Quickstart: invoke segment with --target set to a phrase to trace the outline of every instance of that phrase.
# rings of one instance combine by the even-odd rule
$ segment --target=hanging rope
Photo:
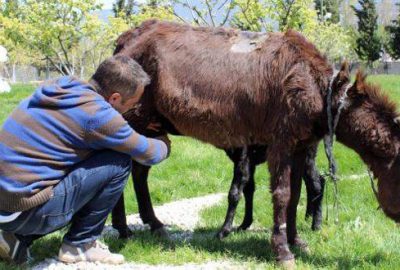
[[[378,197],[378,193],[374,183],[374,179],[373,175],[369,169],[367,169],[370,180],[371,187],[374,194],[378,202],[379,202]],[[381,209],[381,208],[380,204],[377,209],[377,210]]]
[[[339,222],[338,221],[339,207],[339,199],[338,188],[337,184],[338,178],[336,174],[337,168],[336,162],[334,158],[333,151],[334,136],[337,125],[342,111],[345,105],[347,97],[347,93],[351,85],[349,84],[344,91],[343,95],[339,98],[338,103],[338,108],[335,117],[333,117],[332,108],[333,101],[332,98],[332,90],[333,82],[339,73],[339,71],[335,71],[330,81],[327,93],[327,108],[328,130],[328,134],[324,138],[324,143],[325,153],[327,157],[329,165],[329,171],[325,175],[329,177],[334,185],[334,204],[333,206],[335,210],[335,223]],[[328,220],[328,206],[326,206],[327,212],[326,216]]]

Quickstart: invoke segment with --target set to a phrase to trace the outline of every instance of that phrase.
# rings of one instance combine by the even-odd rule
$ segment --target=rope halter
[[[337,125],[342,111],[345,106],[347,98],[347,93],[351,86],[350,82],[346,87],[342,95],[338,101],[338,107],[336,115],[333,118],[332,108],[333,102],[332,97],[333,87],[333,83],[335,79],[339,74],[340,71],[335,71],[330,79],[326,98],[327,108],[328,130],[328,134],[324,136],[324,141],[325,153],[328,160],[329,166],[329,171],[326,175],[334,182],[334,193],[335,195],[334,206],[336,209],[336,216],[335,221],[338,222],[338,194],[337,181],[338,179],[336,175],[337,167],[336,162],[333,155],[333,148],[334,136]]]

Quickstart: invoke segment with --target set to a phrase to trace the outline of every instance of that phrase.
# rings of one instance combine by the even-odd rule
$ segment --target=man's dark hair
[[[127,56],[118,55],[109,58],[102,62],[91,79],[91,83],[95,86],[97,92],[106,98],[107,98],[116,92],[120,93],[125,98],[129,98],[133,96],[138,88],[142,86],[144,87],[150,83],[150,79],[148,75],[136,61]]]

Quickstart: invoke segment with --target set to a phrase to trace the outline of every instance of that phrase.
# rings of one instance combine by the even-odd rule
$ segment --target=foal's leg
[[[316,166],[315,161],[317,153],[317,144],[312,146],[307,150],[307,154],[305,164],[304,174],[303,176],[306,187],[307,193],[307,203],[306,218],[312,215],[312,230],[319,230],[321,226],[322,218],[322,208],[323,196],[325,181],[324,177],[320,175]]]
[[[143,223],[148,224],[150,227],[152,232],[159,235],[164,237],[168,237],[168,232],[165,230],[164,225],[156,216],[154,211],[151,199],[148,186],[148,174],[151,167],[142,165],[134,161],[133,160],[132,167],[132,178],[133,182],[139,210],[139,213]]]
[[[250,227],[253,221],[253,201],[255,189],[255,184],[254,177],[256,165],[250,159],[249,170],[249,180],[245,187],[244,186],[243,192],[245,200],[245,215],[242,223],[238,228],[238,230],[245,230]]]
[[[245,230],[250,227],[253,221],[253,201],[255,189],[255,184],[254,177],[257,164],[258,165],[266,162],[267,146],[257,145],[252,145],[248,147],[249,165],[249,180],[244,189],[243,192],[245,199],[245,214],[244,219],[242,223],[238,228],[238,230]]]
[[[234,175],[231,186],[228,196],[228,200],[229,204],[225,220],[223,226],[217,234],[217,238],[222,239],[228,235],[232,230],[232,225],[236,209],[245,185],[246,185],[249,179],[249,159],[247,150],[248,150],[246,145],[245,147],[233,150],[236,152],[230,156],[234,162]],[[234,159],[235,154],[239,154],[239,160]]]

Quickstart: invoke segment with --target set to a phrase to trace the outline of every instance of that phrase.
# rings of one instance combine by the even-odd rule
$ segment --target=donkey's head
[[[357,72],[355,83],[350,85],[348,69],[345,64],[333,82],[334,104],[337,104],[341,96],[344,105],[336,131],[337,140],[356,151],[373,172],[378,179],[378,199],[381,206],[386,215],[400,223],[400,158],[399,154],[400,142],[400,127],[398,123],[398,115],[395,104],[382,92],[378,86],[366,82],[366,76],[360,71]]]

